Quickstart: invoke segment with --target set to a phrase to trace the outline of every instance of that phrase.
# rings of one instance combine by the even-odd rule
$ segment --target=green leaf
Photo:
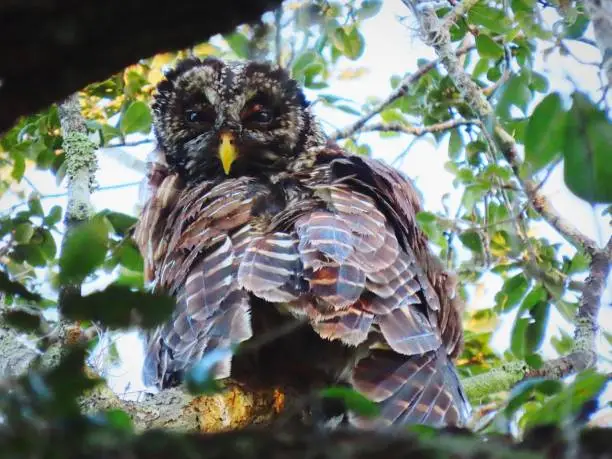
[[[133,241],[127,241],[121,245],[118,251],[117,256],[121,265],[133,271],[142,271],[144,267],[143,259],[139,251],[136,247]]]
[[[458,159],[463,148],[463,140],[460,133],[458,129],[453,129],[450,135],[449,144],[449,157],[452,159]]]
[[[331,37],[335,47],[344,55],[350,59],[355,60],[361,56],[365,47],[365,40],[355,25],[351,27],[340,27],[336,28]]]
[[[27,244],[22,244],[15,246],[11,254],[10,255],[13,260],[20,262],[26,262],[33,266],[38,267],[43,267],[47,265],[47,262],[44,254],[40,247],[36,244],[29,243]]]
[[[540,301],[535,306],[530,309],[530,314],[533,320],[529,324],[525,333],[525,354],[531,354],[539,349],[543,341],[548,322],[550,307],[550,303],[546,301]]]
[[[474,252],[479,253],[483,253],[483,247],[481,239],[479,234],[475,231],[467,231],[460,234],[459,238],[464,245]]]
[[[484,58],[479,59],[474,68],[472,73],[472,77],[475,79],[486,73],[489,70],[490,66],[490,60],[487,58],[482,57]]]
[[[510,107],[513,105],[520,109],[525,114],[532,98],[532,94],[525,74],[520,74],[518,75],[513,75],[500,89],[498,93],[498,100],[496,108],[496,112],[503,118],[510,118]]]
[[[49,230],[41,228],[38,228],[36,235],[36,239],[40,239],[38,244],[41,251],[47,261],[53,261],[55,258],[57,252],[57,248],[55,240]]]
[[[35,197],[30,197],[30,199],[28,199],[28,206],[32,215],[38,216],[40,217],[44,216],[44,212],[41,204],[40,199],[39,199]]]
[[[295,60],[292,69],[292,77],[303,83],[307,87],[311,88],[323,82],[319,82],[315,81],[316,77],[325,71],[325,62],[319,54],[309,50],[302,53]]]
[[[592,103],[587,96],[576,91],[572,96],[573,104],[569,111],[563,151],[564,157],[564,176],[565,182],[569,189],[579,197],[591,203],[599,202],[604,203],[612,201],[612,160],[610,160],[610,145],[612,145],[612,126],[605,113]]]
[[[108,425],[116,429],[130,433],[134,431],[131,417],[125,412],[119,409],[112,409],[106,411],[101,414]]]
[[[563,109],[561,97],[558,93],[552,93],[545,97],[538,105],[529,119],[526,130],[525,137],[525,156],[526,161],[531,167],[533,174],[546,166],[558,156],[563,148],[565,124],[566,124],[566,114]]]
[[[317,60],[317,54],[313,51],[305,51],[296,57],[293,64],[292,69],[292,75],[295,79],[299,75],[303,74],[306,67]]]
[[[514,356],[520,359],[524,358],[526,354],[526,332],[529,325],[529,318],[517,317],[514,323],[513,328],[511,334],[511,350]]]
[[[38,294],[31,292],[22,284],[16,281],[11,280],[6,272],[0,269],[0,291],[12,295],[18,296],[25,300],[38,302],[41,298]]]
[[[97,215],[103,216],[110,222],[114,229],[117,235],[121,237],[127,236],[130,229],[136,224],[138,220],[134,217],[130,215],[119,212],[112,211],[108,210],[104,210]]]
[[[38,330],[41,323],[41,319],[40,315],[21,309],[13,309],[11,310],[6,310],[2,315],[5,322],[16,329],[27,332]]]
[[[11,172],[11,176],[15,179],[16,182],[20,182],[25,172],[26,164],[25,159],[23,155],[15,152],[11,155],[13,159],[13,168]]]
[[[521,307],[521,311],[529,311],[533,308],[539,303],[543,301],[547,300],[548,295],[546,290],[543,286],[538,284],[525,296],[522,302]]]
[[[86,347],[81,345],[74,345],[66,348],[66,352],[62,354],[62,358],[58,365],[52,367],[49,371],[44,374],[41,382],[42,388],[47,390],[42,394],[45,399],[51,399],[51,411],[55,417],[63,414],[68,414],[75,417],[80,412],[77,400],[86,391],[93,388],[103,380],[88,376],[83,370],[85,367]],[[29,376],[39,375],[30,371]]]
[[[125,135],[138,132],[147,133],[151,130],[152,117],[149,108],[146,103],[139,101],[134,101],[122,115],[120,123],[120,130]]]
[[[532,72],[531,77],[530,88],[535,91],[542,93],[546,93],[549,88],[549,83],[547,78],[543,75],[537,72]]]
[[[510,310],[519,303],[527,290],[529,283],[524,275],[522,273],[506,280],[501,290],[495,296],[497,306],[502,312],[506,312]]]
[[[428,212],[423,211],[416,214],[416,219],[417,223],[421,230],[428,236],[430,240],[435,241],[442,235],[441,228],[437,221],[435,214]]]
[[[249,50],[249,39],[243,34],[239,32],[236,32],[224,37],[225,40],[229,46],[238,58],[244,59],[248,58]]]
[[[62,251],[59,262],[60,270],[60,279],[64,282],[81,282],[90,274],[103,262],[106,255],[108,243],[108,228],[102,218],[95,218],[90,221],[81,224],[69,232],[65,237],[62,247]]]
[[[514,386],[510,393],[506,407],[504,409],[506,416],[510,417],[526,402],[531,398],[534,392],[538,392],[547,395],[552,395],[560,392],[563,388],[563,384],[559,381],[540,378],[531,378],[523,381]]]
[[[561,424],[568,420],[573,421],[572,417],[578,415],[585,403],[597,397],[601,392],[608,381],[607,375],[597,373],[593,370],[586,370],[576,376],[575,380],[564,390],[558,392],[544,403],[539,410],[532,411],[526,415],[525,424],[526,428],[531,428],[537,425]]]
[[[125,328],[136,325],[147,329],[152,328],[168,320],[174,308],[175,302],[173,298],[165,295],[140,291],[135,291],[126,286],[111,284],[107,288],[84,297],[68,297],[61,311],[66,318],[73,320],[87,320],[98,322],[102,325],[111,328]]]
[[[385,123],[395,123],[406,124],[407,122],[403,114],[399,110],[395,109],[386,109],[381,112],[380,115],[382,119]]]
[[[494,82],[498,81],[501,77],[502,73],[501,69],[497,66],[493,67],[492,67],[487,70],[487,79]]]
[[[61,222],[60,221],[62,217],[62,209],[60,206],[56,205],[50,209],[49,213],[44,219],[44,223],[49,226],[53,226],[59,222]]]
[[[14,233],[14,238],[17,243],[22,244],[27,244],[33,236],[34,232],[34,228],[32,224],[33,223],[27,222],[20,223],[15,226]]]
[[[576,18],[572,24],[566,24],[564,34],[566,38],[572,39],[576,39],[582,37],[588,26],[590,22],[589,19],[582,11]]]
[[[484,2],[480,2],[472,7],[467,14],[469,24],[474,24],[486,27],[489,31],[500,34],[503,34],[511,29],[512,23],[503,10],[489,6]]]
[[[572,302],[561,299],[556,299],[554,304],[558,312],[562,315],[564,319],[570,323],[575,323],[576,317],[576,313],[578,306],[578,302]]]
[[[589,256],[582,252],[577,252],[571,260],[567,274],[574,274],[585,271],[589,268],[590,260]]]
[[[490,240],[490,249],[492,254],[499,257],[502,257],[509,253],[512,249],[510,245],[511,241],[510,236],[508,232],[504,230],[500,230],[493,233]]]
[[[375,417],[379,412],[379,408],[377,404],[353,389],[345,387],[338,386],[326,388],[320,391],[321,397],[338,399],[342,400],[346,407],[350,410],[361,416],[368,417]]]
[[[435,223],[437,219],[436,215],[430,212],[425,211],[421,211],[416,214],[416,219],[417,223],[421,225]]]
[[[552,336],[550,340],[554,348],[559,355],[565,355],[573,349],[574,345],[574,339],[570,335],[565,332],[561,330],[561,337]]]
[[[487,34],[481,33],[476,38],[476,45],[478,52],[480,56],[490,58],[497,59],[502,57],[504,53],[503,48],[500,44],[496,42]]]
[[[366,0],[362,2],[361,8],[357,10],[357,17],[361,20],[367,19],[372,17],[376,15],[380,10],[382,6],[382,0]]]
[[[525,361],[531,368],[535,369],[539,369],[543,367],[544,363],[544,361],[542,357],[538,354],[533,353],[535,354],[526,355],[525,360]]]

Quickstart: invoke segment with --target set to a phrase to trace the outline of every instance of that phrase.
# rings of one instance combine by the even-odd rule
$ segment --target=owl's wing
[[[145,257],[148,279],[154,281],[154,287],[176,296],[177,303],[172,319],[149,336],[143,373],[145,384],[166,387],[179,383],[185,370],[201,359],[206,352],[219,348],[228,348],[250,338],[252,334],[247,293],[237,285],[235,272],[245,249],[245,235],[249,233],[248,221],[251,215],[252,198],[248,180],[229,180],[217,186],[207,183],[185,190],[176,175],[165,174],[151,190],[151,195],[141,215],[135,238]],[[216,363],[213,373],[216,378],[229,377],[231,356]]]
[[[303,211],[297,213],[291,202],[287,207],[291,215],[279,214],[269,232],[258,237],[249,244],[238,271],[238,284],[267,301],[287,303],[294,314],[307,316],[320,336],[353,345],[363,344],[375,350],[359,361],[353,371],[352,382],[357,389],[381,405],[381,419],[389,423],[462,424],[467,418],[467,404],[449,356],[459,351],[461,336],[458,303],[453,299],[452,282],[427,247],[427,241],[416,225],[415,216],[420,207],[416,193],[408,181],[383,163],[354,157],[341,157],[321,166],[323,173],[313,173],[308,185],[313,189],[318,205],[295,202]],[[365,424],[364,420],[355,419],[357,423]]]

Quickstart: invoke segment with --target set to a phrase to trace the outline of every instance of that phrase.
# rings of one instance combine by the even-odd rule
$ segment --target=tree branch
[[[425,0],[402,0],[413,10],[418,12],[418,17],[424,42],[435,49],[440,61],[444,66],[458,89],[479,119],[495,138],[504,157],[511,166],[516,176],[526,193],[533,208],[552,226],[574,246],[592,254],[598,249],[596,242],[585,235],[558,214],[548,199],[539,192],[537,184],[530,179],[522,178],[520,172],[521,164],[513,137],[498,124],[491,106],[480,87],[473,81],[468,73],[464,71],[451,44],[449,30],[443,27],[444,22],[438,18],[436,12]]]
[[[422,77],[441,63],[441,59],[437,59],[426,64],[418,69],[415,73],[407,75],[400,83],[396,89],[385,99],[374,107],[374,108],[351,125],[341,130],[339,130],[331,134],[329,137],[335,140],[352,136],[358,131],[370,120],[381,112],[387,107],[407,93],[410,87],[417,82]],[[475,49],[475,44],[456,50],[456,56],[461,56]]]
[[[63,145],[66,155],[66,165],[68,181],[68,198],[65,218],[67,225],[74,221],[84,221],[90,218],[93,211],[91,203],[91,193],[95,187],[95,173],[97,169],[97,161],[94,144],[89,140],[84,119],[80,111],[78,96],[74,93],[59,105],[59,114],[63,137]]]
[[[606,74],[608,82],[608,86],[612,85],[612,0],[585,0],[584,4],[591,18],[597,45],[601,53],[602,57],[601,67]]]
[[[0,66],[0,133],[11,127],[19,116],[30,114],[66,97],[93,82],[102,80],[145,57],[161,52],[187,48],[216,34],[229,32],[242,23],[256,21],[265,12],[278,6],[281,0],[227,0],[223,2],[182,2],[162,9],[152,8],[148,0],[132,0],[125,2],[107,2],[103,8],[90,2],[74,1],[41,0],[21,2],[0,2],[0,53],[3,57]],[[53,69],[53,77],[49,79],[49,69]]]
[[[190,395],[181,388],[167,389],[155,394],[145,394],[137,401],[121,400],[108,386],[102,385],[80,400],[83,412],[92,414],[111,409],[122,409],[130,416],[137,432],[155,428],[166,428],[177,431],[197,431],[213,433],[243,428],[247,426],[268,423],[278,414],[279,392],[272,389],[257,391],[246,390],[239,385],[227,380],[222,391],[208,395],[194,396]]]
[[[155,459],[173,457],[186,457],[194,459],[313,459],[374,459],[378,458],[395,459],[435,459],[447,457],[455,459],[538,459],[564,457],[564,453],[570,450],[582,459],[596,459],[609,457],[607,445],[611,429],[597,428],[586,430],[568,438],[560,428],[537,428],[527,434],[521,444],[513,444],[509,438],[501,436],[492,436],[485,441],[464,430],[448,429],[434,435],[421,435],[403,430],[382,432],[341,429],[328,432],[310,428],[278,429],[253,428],[213,435],[191,434],[187,435],[158,430],[147,432],[133,438],[113,438],[93,439],[88,442],[78,442],[62,448],[56,438],[71,438],[73,425],[63,429],[45,430],[40,437],[37,453],[28,455],[31,459],[49,457],[49,451],[64,459]],[[0,431],[0,446],[12,438],[3,438]]]
[[[426,126],[411,126],[399,123],[380,123],[367,125],[360,128],[357,132],[397,132],[417,136],[422,136],[428,133],[440,133],[464,125],[481,125],[480,120],[454,119]],[[335,140],[337,140],[342,138],[343,133],[339,133]]]
[[[431,4],[425,0],[402,0],[416,13],[425,43],[433,47],[438,55],[439,59],[465,100],[482,123],[485,135],[489,131],[493,144],[498,144],[501,151],[525,191],[532,206],[550,224],[571,243],[592,256],[588,277],[576,318],[575,346],[571,353],[561,358],[548,362],[539,370],[532,370],[523,362],[515,363],[492,371],[484,375],[479,375],[463,381],[467,391],[473,398],[483,393],[483,387],[489,394],[492,387],[498,390],[510,387],[524,377],[537,376],[560,378],[572,373],[591,367],[596,363],[595,344],[595,337],[597,329],[597,317],[606,280],[609,273],[612,259],[612,238],[604,249],[600,249],[595,242],[582,233],[559,215],[545,196],[540,193],[538,185],[531,180],[522,178],[520,174],[520,163],[514,139],[498,123],[491,106],[481,89],[463,69],[452,47],[448,27],[450,21],[440,20]],[[475,3],[471,0],[462,2],[461,11],[465,13],[466,7]],[[450,16],[456,19],[457,14]]]

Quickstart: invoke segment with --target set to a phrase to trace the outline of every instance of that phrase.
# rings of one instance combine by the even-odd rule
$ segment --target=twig
[[[480,120],[475,119],[471,120],[461,119],[453,119],[450,120],[425,126],[411,126],[400,123],[378,123],[364,126],[357,131],[362,132],[397,132],[411,135],[422,136],[428,133],[439,133],[464,125],[481,125]],[[340,139],[344,137],[336,137],[336,139]]]
[[[120,189],[138,186],[143,182],[139,181],[136,181],[134,182],[130,182],[114,185],[110,185],[96,188],[96,192],[100,192]],[[41,195],[36,197],[40,200],[54,199],[68,196],[68,191],[63,193],[57,193]],[[14,211],[20,207],[28,204],[28,200],[24,200],[6,209],[0,210],[1,214],[10,214]]]
[[[330,138],[336,139],[349,137],[361,129],[368,121],[381,112],[388,106],[405,95],[410,87],[414,84],[422,77],[441,63],[441,59],[436,59],[419,68],[415,73],[408,75],[403,79],[395,90],[384,100],[378,104],[369,112],[363,116],[353,124],[341,130],[336,131],[330,135]],[[458,50],[455,55],[460,56],[466,54],[476,48],[475,44]]]
[[[149,144],[153,143],[153,139],[143,139],[141,140],[129,142],[124,142],[116,144],[107,145],[101,148],[106,149],[110,149],[128,147],[132,147],[141,145],[145,144]]]

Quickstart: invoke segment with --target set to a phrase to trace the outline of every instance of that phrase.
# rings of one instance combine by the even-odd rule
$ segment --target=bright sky
[[[356,63],[345,61],[342,68],[365,66],[369,71],[357,80],[332,80],[330,87],[324,92],[356,100],[360,105],[371,95],[381,99],[390,93],[390,76],[416,70],[417,58],[435,58],[432,50],[424,46],[411,28],[413,24],[410,17],[402,25],[397,18],[408,13],[400,0],[388,0],[376,17],[365,22],[362,31],[366,39],[365,55]],[[429,139],[422,139],[415,144],[402,163],[402,170],[415,181],[425,200],[425,209],[433,211],[443,211],[442,198],[448,192],[451,196],[450,204],[455,210],[461,195],[453,187],[451,174],[445,171],[444,164],[447,159],[445,142],[438,150]],[[556,169],[542,190],[562,214],[568,216],[579,229],[602,244],[611,236],[612,230],[601,214],[601,208],[595,209],[569,192],[563,183],[561,167]],[[538,61],[537,68],[548,76],[553,88],[569,93],[573,89],[572,80],[578,82],[584,90],[595,91],[600,85],[594,67],[578,65],[573,59],[552,54],[546,62]],[[124,336],[118,341],[118,348],[122,362],[121,366],[108,370],[112,385],[119,392],[133,392],[142,389],[140,374],[142,359],[142,346],[135,332]],[[108,208],[133,215],[138,197],[138,186],[101,191],[94,194],[93,201],[97,210]],[[102,152],[100,158],[99,184],[103,187],[139,181],[143,175],[125,167]],[[378,134],[364,134],[362,139],[371,145],[374,156],[392,162],[406,147],[413,137],[404,136],[393,139],[380,139]],[[502,284],[496,275],[483,278],[483,294],[469,304],[471,308],[490,307],[494,305],[493,296]],[[352,116],[317,105],[317,111],[326,122],[325,128],[329,130],[345,126],[356,119]],[[54,194],[62,192],[48,172],[30,171],[28,177],[42,194]],[[500,326],[493,343],[495,349],[502,351],[508,348],[513,317],[507,317]],[[610,330],[612,293],[609,281],[600,317],[602,328]],[[571,333],[572,328],[554,310],[549,325],[548,336],[556,335],[560,327]],[[599,62],[600,56],[594,49],[585,45],[576,47],[575,51],[584,61]],[[563,241],[543,223],[537,226],[542,235],[559,242]],[[144,160],[151,147],[146,145],[141,147],[128,149],[130,153]],[[46,209],[56,204],[65,205],[65,197],[54,199],[44,199],[43,204]],[[610,357],[612,349],[601,336],[598,341],[601,351]],[[542,351],[546,357],[557,356],[547,339]],[[13,205],[10,198],[4,197],[0,202],[0,210]],[[606,372],[612,369],[608,362]],[[606,397],[610,399],[610,389]]]

